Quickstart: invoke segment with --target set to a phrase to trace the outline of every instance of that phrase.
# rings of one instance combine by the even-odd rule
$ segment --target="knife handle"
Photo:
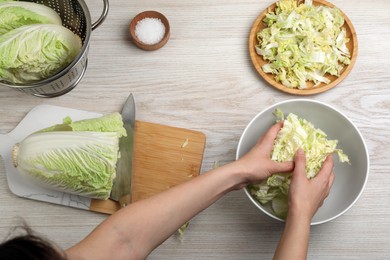
[[[121,208],[123,208],[130,204],[131,202],[131,195],[129,194],[130,195],[125,195],[119,198],[119,204]]]

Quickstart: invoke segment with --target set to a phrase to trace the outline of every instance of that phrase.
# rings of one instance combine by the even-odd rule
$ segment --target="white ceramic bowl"
[[[335,108],[322,102],[305,99],[294,99],[272,105],[255,116],[247,126],[242,135],[239,142],[236,155],[237,160],[251,149],[259,137],[267,131],[275,122],[276,117],[272,114],[278,107],[286,114],[291,112],[313,123],[316,128],[320,128],[328,135],[328,139],[339,139],[338,148],[342,149],[349,157],[351,164],[343,163],[339,163],[338,158],[334,160],[334,166],[335,180],[329,195],[322,206],[313,217],[311,225],[324,223],[332,220],[343,214],[352,207],[362,193],[367,181],[369,172],[369,157],[366,145],[360,132],[351,120]],[[274,215],[273,211],[269,205],[262,205],[250,195],[248,189],[244,189],[247,196],[259,209],[272,218],[282,221],[284,220]]]

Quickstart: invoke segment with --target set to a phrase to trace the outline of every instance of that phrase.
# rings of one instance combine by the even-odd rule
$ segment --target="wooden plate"
[[[274,3],[265,10],[258,16],[251,29],[249,39],[249,50],[251,59],[258,73],[272,86],[284,92],[296,95],[311,95],[321,93],[334,87],[340,83],[350,72],[356,60],[358,51],[358,44],[355,30],[349,18],[342,12],[345,22],[343,26],[346,30],[346,36],[351,40],[346,44],[351,54],[351,63],[344,67],[339,77],[326,74],[326,77],[332,81],[328,84],[322,83],[315,88],[313,82],[307,82],[307,88],[303,89],[289,88],[276,81],[273,74],[266,73],[262,70],[262,66],[267,63],[262,57],[256,53],[255,47],[258,43],[256,36],[258,32],[267,27],[263,22],[263,20],[268,12],[276,8],[276,3]],[[314,0],[313,5],[322,5],[331,7],[335,7],[335,5],[323,0]]]

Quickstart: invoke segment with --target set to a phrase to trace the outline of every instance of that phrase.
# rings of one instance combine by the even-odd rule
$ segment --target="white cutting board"
[[[133,164],[132,185],[132,202],[150,197],[169,188],[199,176],[205,145],[206,137],[204,133],[192,130],[145,122],[136,121],[135,128],[135,142],[134,146],[135,152]],[[61,123],[63,118],[70,116],[74,121],[83,119],[101,117],[101,114],[48,105],[40,105],[31,110],[13,131],[4,135],[0,135],[0,154],[5,162],[8,186],[15,195],[22,197],[51,203],[109,214],[116,212],[119,208],[118,204],[111,200],[97,200],[43,188],[22,178],[19,173],[14,167],[12,161],[12,149],[15,144],[21,141],[30,134],[47,127]]]
[[[101,117],[101,114],[62,107],[47,105],[39,105],[31,110],[16,127],[16,128],[7,134],[0,134],[0,154],[4,161],[5,165],[8,185],[12,193],[18,196],[26,198],[82,209],[89,210],[91,203],[91,199],[84,197],[47,189],[38,186],[23,179],[13,165],[12,160],[12,149],[14,145],[22,140],[30,134],[41,129],[57,124],[62,123],[62,119],[67,116],[70,116],[74,121],[83,119]]]

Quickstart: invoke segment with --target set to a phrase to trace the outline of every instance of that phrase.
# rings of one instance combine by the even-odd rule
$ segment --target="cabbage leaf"
[[[54,75],[71,63],[80,52],[82,44],[81,40],[78,36],[68,29],[60,25],[50,24],[36,24],[23,26],[12,30],[0,36],[0,78],[11,83],[27,83],[42,80]]]
[[[0,35],[25,25],[38,24],[56,24],[61,25],[62,23],[60,16],[52,9],[44,5],[30,2],[7,1],[3,2],[0,2]]]

